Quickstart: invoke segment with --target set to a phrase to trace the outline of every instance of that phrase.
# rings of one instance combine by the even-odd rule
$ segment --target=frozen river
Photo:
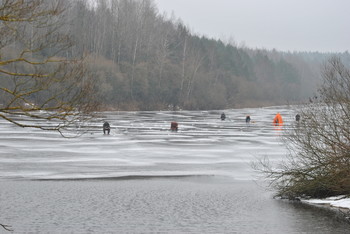
[[[285,122],[284,128],[288,128],[294,120],[295,112],[285,107],[271,107],[251,109],[225,110],[226,120],[220,121],[220,111],[137,112],[104,112],[97,121],[83,128],[88,132],[77,138],[63,138],[57,133],[31,129],[21,129],[0,119],[0,223],[10,225],[18,233],[199,233],[347,233],[349,226],[336,220],[332,215],[325,211],[272,199],[272,192],[266,190],[263,181],[257,180],[258,174],[252,170],[250,163],[266,156],[272,161],[282,160],[287,153],[280,137],[285,131],[272,126],[272,119],[277,112],[281,113]],[[104,121],[108,121],[112,126],[111,135],[102,135],[102,125]],[[180,124],[178,133],[169,131],[171,121],[176,121]],[[245,123],[245,115],[250,115],[253,121],[249,126]]]

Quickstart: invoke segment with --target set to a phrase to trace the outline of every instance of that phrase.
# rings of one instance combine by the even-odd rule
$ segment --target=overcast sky
[[[189,26],[192,32],[212,38],[216,38],[229,39],[231,36],[239,46],[242,42],[248,47],[255,48],[275,49],[285,51],[309,51],[332,52],[343,52],[350,49],[350,0],[154,0],[158,7],[160,13],[166,12],[170,16],[172,11],[177,18],[181,18],[185,25]]]

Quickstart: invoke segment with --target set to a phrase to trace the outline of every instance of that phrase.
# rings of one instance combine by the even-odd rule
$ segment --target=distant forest
[[[86,57],[88,69],[94,80],[95,98],[103,110],[132,110],[219,109],[302,103],[307,101],[315,92],[319,84],[322,64],[331,54],[312,52],[280,52],[275,50],[253,49],[238,46],[234,43],[210,38],[193,33],[181,20],[174,17],[161,14],[152,0],[129,0],[97,1],[92,5],[91,1],[79,0],[66,0],[70,5],[66,14],[67,23],[62,30],[69,34],[75,44],[63,55],[69,57]],[[350,61],[349,53],[345,52],[337,55]]]

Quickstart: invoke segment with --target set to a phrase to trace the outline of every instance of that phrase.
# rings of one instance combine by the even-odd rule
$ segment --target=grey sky
[[[172,12],[186,24],[190,28],[192,32],[209,37],[227,39],[231,37],[239,44],[243,43],[250,48],[261,48],[282,50],[285,51],[309,51],[332,52],[343,52],[350,49],[350,0],[154,0],[158,6],[160,13],[166,12],[170,16]]]

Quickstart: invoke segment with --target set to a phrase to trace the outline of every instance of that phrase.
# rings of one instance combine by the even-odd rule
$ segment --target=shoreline
[[[339,215],[342,219],[348,223],[350,223],[350,198],[344,195],[340,196],[330,197],[329,198],[321,199],[300,199],[300,202],[304,204],[329,210],[336,213],[336,215]]]

